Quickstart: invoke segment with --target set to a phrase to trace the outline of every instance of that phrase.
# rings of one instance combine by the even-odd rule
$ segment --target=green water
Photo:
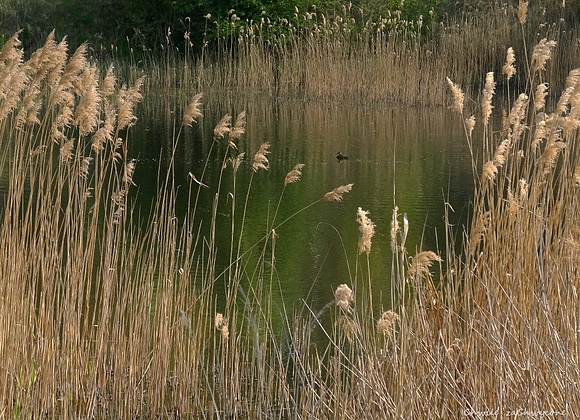
[[[370,259],[373,286],[376,294],[375,303],[378,307],[388,307],[391,265],[390,224],[394,205],[398,206],[400,214],[407,213],[410,228],[406,246],[412,256],[418,249],[445,252],[444,218],[445,200],[455,209],[450,215],[452,223],[459,225],[466,220],[473,187],[469,154],[458,117],[446,109],[428,109],[375,107],[371,108],[266,99],[220,102],[219,98],[207,94],[204,98],[204,116],[198,124],[183,133],[177,146],[175,180],[184,193],[179,201],[178,216],[187,206],[186,190],[189,183],[188,173],[192,171],[199,179],[206,161],[210,164],[203,181],[209,188],[202,190],[198,212],[205,225],[209,225],[221,165],[227,149],[223,140],[214,145],[212,155],[208,156],[213,140],[213,128],[227,111],[235,116],[244,109],[247,113],[246,132],[238,143],[238,150],[247,154],[237,174],[238,215],[240,215],[251,174],[251,161],[260,144],[266,141],[270,143],[270,170],[255,173],[246,217],[243,245],[246,249],[263,237],[283,189],[285,175],[298,163],[304,163],[302,180],[287,187],[276,220],[281,221],[318,199],[337,186],[352,183],[353,187],[342,202],[318,203],[277,229],[274,277],[281,287],[284,302],[291,306],[304,299],[315,307],[321,307],[333,298],[333,292],[340,283],[352,283],[357,255],[358,227],[355,214],[358,207],[370,212],[369,216],[376,226]],[[130,134],[130,153],[138,159],[134,179],[137,186],[136,201],[145,214],[156,195],[158,164],[163,174],[181,117],[180,109],[153,111],[144,104],[140,119]],[[222,182],[221,206],[218,211],[218,269],[226,268],[228,261],[231,215],[228,193],[233,190],[230,168]],[[335,158],[339,150],[350,159],[340,162]]]

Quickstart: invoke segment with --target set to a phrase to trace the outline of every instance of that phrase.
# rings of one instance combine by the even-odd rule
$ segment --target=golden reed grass
[[[260,241],[244,249],[243,226],[233,225],[229,261],[222,267],[217,259],[217,194],[208,236],[200,235],[196,201],[207,178],[201,173],[187,193],[191,203],[183,219],[176,216],[177,191],[169,174],[144,230],[133,229],[130,197],[138,164],[128,154],[127,140],[136,121],[135,108],[147,86],[137,74],[130,86],[119,85],[111,68],[103,77],[78,54],[70,66],[65,42],[51,38],[26,62],[15,35],[0,52],[1,83],[13,83],[0,100],[0,180],[6,187],[0,230],[0,357],[4,373],[0,379],[1,415],[16,417],[140,417],[199,416],[203,417],[436,418],[478,417],[492,409],[501,419],[515,412],[580,417],[580,382],[577,303],[579,223],[578,78],[572,71],[558,100],[552,104],[547,93],[556,83],[549,58],[561,48],[546,40],[531,49],[530,60],[517,68],[531,68],[526,89],[505,109],[505,125],[501,130],[472,128],[492,126],[498,103],[490,76],[484,101],[466,100],[460,84],[464,76],[449,73],[457,83],[449,82],[453,97],[461,99],[458,124],[465,124],[476,179],[470,229],[463,233],[463,251],[455,251],[453,226],[446,225],[446,253],[418,249],[411,258],[402,242],[413,225],[394,208],[390,229],[392,245],[392,307],[375,313],[370,279],[371,233],[384,229],[359,215],[363,248],[353,248],[358,263],[351,278],[337,279],[335,299],[319,311],[305,303],[292,313],[284,306],[283,335],[277,333],[272,302],[277,228],[287,221],[270,220]],[[220,172],[243,168],[243,155],[233,146],[245,127],[243,116],[233,125],[229,115],[216,125],[215,140],[227,150]],[[268,144],[263,144],[246,167],[252,177],[266,175]],[[322,201],[342,201],[353,184],[340,185],[300,212]],[[294,189],[304,167],[296,165],[281,182]],[[215,284],[227,278],[226,302],[216,302]],[[227,185],[234,202],[246,203],[251,193],[239,199],[234,185]],[[200,117],[200,103],[185,111]],[[367,267],[359,265],[360,251],[366,255]],[[194,124],[190,117],[179,120],[184,125]],[[504,65],[504,56],[496,63],[495,70]],[[326,97],[340,97],[331,89]],[[519,24],[528,25],[529,13]]]

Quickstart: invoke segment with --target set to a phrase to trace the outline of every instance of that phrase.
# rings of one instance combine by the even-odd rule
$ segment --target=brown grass
[[[217,143],[226,148],[217,188],[226,188],[223,173],[232,169],[231,236],[227,266],[219,265],[216,245],[218,193],[210,220],[202,220],[196,204],[207,173],[191,179],[187,214],[178,217],[175,211],[178,196],[169,170],[148,221],[137,230],[131,204],[134,164],[127,147],[142,91],[149,89],[139,74],[130,85],[118,87],[111,69],[104,77],[83,59],[84,49],[68,59],[65,42],[51,38],[26,62],[15,35],[0,53],[0,80],[13,88],[0,101],[0,181],[7,186],[1,209],[0,245],[0,410],[4,417],[117,417],[384,418],[452,418],[483,415],[488,409],[503,419],[516,411],[580,417],[578,270],[579,217],[578,88],[576,80],[560,108],[548,102],[538,116],[533,100],[537,85],[550,79],[550,62],[537,60],[518,66],[534,68],[525,91],[512,102],[504,130],[482,129],[494,121],[493,115],[473,131],[466,126],[476,180],[471,228],[463,233],[463,251],[454,250],[456,232],[447,224],[445,260],[435,251],[418,250],[412,259],[404,246],[408,223],[394,208],[391,226],[392,254],[392,308],[373,314],[370,263],[371,230],[389,228],[374,225],[360,209],[361,247],[347,243],[358,258],[349,282],[338,287],[335,300],[318,309],[305,303],[292,312],[284,306],[282,327],[276,326],[271,294],[282,287],[274,275],[277,228],[288,220],[277,220],[283,192],[260,240],[251,246],[243,242],[245,214],[255,176],[266,176],[268,144],[263,144],[251,162],[245,163],[234,146],[245,127],[245,114],[231,126],[231,115],[218,123],[209,156]],[[235,172],[243,164],[254,165],[246,197],[238,197]],[[352,183],[334,189],[297,213],[326,201],[340,201],[353,187]],[[216,282],[227,281],[226,297],[217,302]],[[457,124],[465,124],[465,109],[482,102],[466,100]],[[297,181],[304,166],[295,165],[288,178]],[[234,215],[238,203],[243,205],[242,225]],[[286,188],[300,188],[288,179],[278,181]],[[175,149],[183,133],[179,129],[172,141]],[[22,108],[31,118],[15,118]],[[280,59],[280,68],[297,64]],[[183,127],[194,120],[176,118]],[[326,97],[339,97],[338,91],[329,90]],[[327,64],[343,65],[335,56]],[[201,223],[208,226],[207,234],[201,235]],[[188,110],[198,115],[198,103]],[[437,263],[439,277],[431,272]]]

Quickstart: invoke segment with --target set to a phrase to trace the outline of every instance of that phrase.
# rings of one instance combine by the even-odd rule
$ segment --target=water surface
[[[270,169],[254,174],[245,224],[244,246],[248,248],[263,236],[284,188],[284,178],[296,163],[304,163],[302,180],[286,188],[276,220],[281,221],[315,201],[337,186],[352,183],[353,188],[340,203],[321,202],[296,216],[277,230],[275,274],[282,287],[285,303],[291,305],[303,298],[319,307],[331,300],[336,285],[353,282],[359,232],[355,214],[358,207],[370,212],[369,217],[377,225],[370,258],[373,285],[377,293],[376,304],[387,308],[391,267],[390,224],[393,207],[398,206],[400,214],[406,213],[410,224],[407,248],[411,254],[420,249],[441,252],[445,249],[444,218],[445,201],[455,210],[450,214],[452,223],[464,222],[469,210],[472,182],[469,154],[458,117],[446,109],[359,107],[266,99],[236,100],[226,103],[207,94],[204,98],[204,116],[197,125],[183,132],[177,147],[176,182],[185,191],[189,183],[188,172],[201,176],[206,160],[209,164],[203,182],[210,187],[203,190],[198,212],[209,223],[214,195],[219,181],[219,172],[227,149],[223,140],[215,144],[210,155],[214,126],[227,111],[235,116],[244,109],[247,113],[246,132],[238,143],[238,151],[246,153],[246,160],[238,171],[236,189],[240,210],[251,178],[251,160],[262,142],[270,142]],[[134,179],[138,187],[138,203],[146,209],[154,199],[157,186],[157,167],[160,158],[162,167],[166,164],[181,116],[180,110],[160,112],[146,106],[138,123],[130,134],[131,153],[139,159]],[[230,169],[222,182],[222,203],[218,216],[218,250],[224,268],[228,260],[231,214],[228,193],[234,191]],[[338,151],[349,156],[348,160],[338,161],[335,156]],[[187,202],[185,198],[181,201],[185,209]]]

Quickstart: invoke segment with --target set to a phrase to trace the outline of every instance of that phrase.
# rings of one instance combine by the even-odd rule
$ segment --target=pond
[[[276,230],[275,275],[282,291],[284,303],[290,306],[303,299],[319,308],[333,299],[333,292],[340,283],[351,283],[357,254],[358,228],[356,213],[358,206],[369,212],[369,216],[376,226],[369,260],[376,304],[380,309],[389,307],[389,284],[391,272],[390,226],[393,208],[398,205],[399,214],[406,213],[410,227],[406,245],[410,255],[420,250],[431,250],[443,254],[445,250],[444,210],[446,201],[451,205],[450,219],[458,233],[467,219],[473,187],[470,157],[459,118],[448,109],[368,107],[270,99],[240,99],[227,102],[218,96],[204,95],[204,118],[181,134],[176,151],[175,181],[184,193],[177,213],[186,209],[190,172],[200,178],[207,161],[208,166],[202,181],[208,188],[202,188],[197,213],[208,227],[225,153],[245,153],[245,160],[237,173],[236,187],[237,215],[241,215],[252,172],[251,165],[254,154],[264,142],[270,142],[269,170],[253,174],[244,227],[243,247],[248,248],[263,237],[283,194],[276,221],[280,222],[314,202],[337,186],[353,183],[353,189],[339,202],[320,202],[299,213]],[[146,214],[156,196],[159,159],[163,173],[181,118],[181,110],[159,111],[159,107],[145,107],[137,124],[130,133],[130,151],[137,160],[134,181],[137,185],[136,201]],[[217,220],[218,258],[223,269],[228,264],[233,184],[230,167],[223,178]],[[243,109],[247,112],[246,132],[237,143],[238,150],[227,150],[225,140],[219,140],[212,149],[213,128],[225,113],[233,114],[233,121]],[[301,180],[284,188],[284,176],[298,163],[305,164]],[[349,160],[337,160],[337,152],[349,155]]]

